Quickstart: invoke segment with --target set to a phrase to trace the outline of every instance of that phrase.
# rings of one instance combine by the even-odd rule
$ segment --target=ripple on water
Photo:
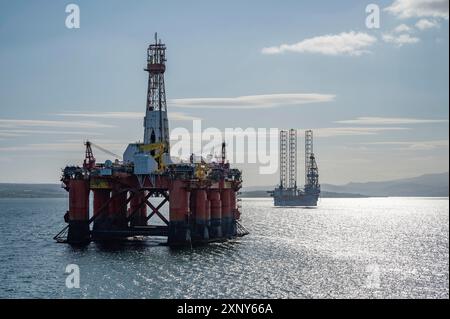
[[[273,208],[270,199],[243,199],[243,223],[251,234],[238,240],[190,249],[173,250],[160,244],[164,239],[150,239],[140,242],[109,246],[94,244],[82,249],[54,243],[51,238],[63,227],[62,216],[66,208],[66,199],[32,199],[26,200],[0,199],[0,233],[3,239],[0,243],[1,276],[0,297],[15,298],[31,297],[38,298],[62,297],[67,298],[305,298],[449,298],[448,258],[449,208],[448,198],[435,199],[407,198],[373,198],[369,199],[322,199],[317,209],[288,208]],[[65,266],[71,263],[79,264],[81,272],[81,289],[67,289],[65,285]]]

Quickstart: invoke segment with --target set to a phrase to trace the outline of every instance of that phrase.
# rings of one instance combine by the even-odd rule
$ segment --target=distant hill
[[[377,182],[355,183],[350,183],[343,185],[321,184],[322,192],[322,197],[412,197],[445,197],[449,196],[449,172],[446,173],[421,175],[417,177],[386,181]],[[256,186],[254,187],[244,187],[242,190],[242,197],[267,197],[266,190],[272,190],[275,186]]]
[[[332,192],[322,191],[321,193],[321,197],[324,198],[360,198],[369,197],[359,194],[342,193]],[[269,198],[270,196],[267,190],[253,190],[251,191],[242,191],[240,197],[243,198]]]
[[[362,197],[384,197],[388,196],[395,197],[445,197],[449,196],[449,172],[438,174],[429,174],[416,177],[396,180],[377,182],[355,183],[350,183],[343,185],[322,184],[322,197],[337,198],[349,197],[353,198]],[[67,197],[67,192],[58,184],[28,184],[0,183],[0,198],[62,198]],[[272,190],[274,186],[258,186],[254,187],[244,187],[241,192],[241,197],[269,197],[268,190]]]
[[[447,173],[422,175],[417,177],[387,181],[377,182],[355,183],[350,183],[343,185],[338,185],[322,184],[323,190],[327,191],[345,193],[357,193],[369,196],[389,196],[396,197],[412,196],[435,197],[444,197],[449,195],[449,173]]]
[[[0,183],[0,198],[63,198],[67,196],[67,192],[58,184],[26,184],[4,183]]]

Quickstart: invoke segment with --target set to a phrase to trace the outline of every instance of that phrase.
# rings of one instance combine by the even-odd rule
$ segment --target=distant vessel
[[[280,185],[272,191],[269,192],[274,199],[274,206],[317,206],[318,199],[320,195],[320,189],[318,168],[313,151],[313,134],[312,130],[305,131],[305,185],[303,189],[297,187],[297,130],[291,128],[289,132],[285,130],[280,131]]]

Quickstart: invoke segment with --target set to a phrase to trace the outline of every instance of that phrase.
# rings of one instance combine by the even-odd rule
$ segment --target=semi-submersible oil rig
[[[274,190],[269,192],[274,199],[274,206],[317,206],[318,199],[320,195],[319,173],[313,150],[313,134],[312,130],[305,131],[305,185],[303,189],[297,187],[297,130],[291,128],[289,131],[285,130],[280,130],[280,185]]]
[[[222,157],[216,162],[194,162],[193,157],[185,163],[173,163],[170,156],[169,133],[164,78],[166,67],[166,46],[155,36],[155,43],[148,46],[147,55],[147,66],[144,70],[149,73],[143,143],[129,144],[124,153],[122,161],[116,160],[97,163],[93,154],[90,142],[86,142],[86,151],[83,166],[68,166],[64,168],[62,178],[63,187],[69,192],[69,208],[63,219],[69,224],[53,238],[58,241],[73,244],[85,244],[91,241],[126,239],[139,236],[167,236],[167,245],[173,246],[220,241],[245,235],[249,233],[240,224],[240,209],[237,196],[242,183],[241,171],[231,168],[225,157],[225,143],[222,144]],[[149,219],[155,216],[160,218],[164,225],[149,225]],[[169,219],[165,217],[160,209],[169,202]],[[90,216],[90,195],[91,191],[93,195],[92,207],[93,212]]]

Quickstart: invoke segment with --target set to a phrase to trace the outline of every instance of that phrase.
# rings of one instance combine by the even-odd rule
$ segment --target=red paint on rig
[[[89,239],[89,181],[82,179],[75,179],[69,181],[69,202],[68,219],[69,223],[68,236],[68,240],[76,244],[83,243]]]
[[[217,162],[208,162],[202,158],[195,162],[193,153],[189,161],[178,163],[171,162],[166,100],[164,82],[164,74],[166,69],[165,46],[155,37],[155,43],[149,46],[146,70],[149,74],[146,111],[144,122],[144,142],[129,144],[123,155],[123,159],[99,146],[87,141],[84,161],[82,166],[68,166],[64,169],[62,179],[65,188],[69,193],[69,209],[65,216],[68,226],[55,236],[56,241],[74,244],[87,243],[93,240],[115,240],[139,236],[167,236],[167,241],[170,246],[188,245],[220,241],[245,235],[248,233],[239,222],[240,216],[237,195],[242,183],[241,172],[237,169],[232,169],[226,161],[225,143],[222,144],[222,156]],[[115,157],[103,163],[97,163],[91,147]],[[93,194],[93,215],[89,217],[89,197],[91,190]],[[157,217],[163,222],[156,225],[151,222]],[[161,209],[169,203],[168,215]]]
[[[219,189],[208,189],[208,196],[210,203],[211,226],[210,227],[210,238],[218,238],[222,237],[222,227],[221,229],[222,221],[222,205],[220,197],[220,193]]]

